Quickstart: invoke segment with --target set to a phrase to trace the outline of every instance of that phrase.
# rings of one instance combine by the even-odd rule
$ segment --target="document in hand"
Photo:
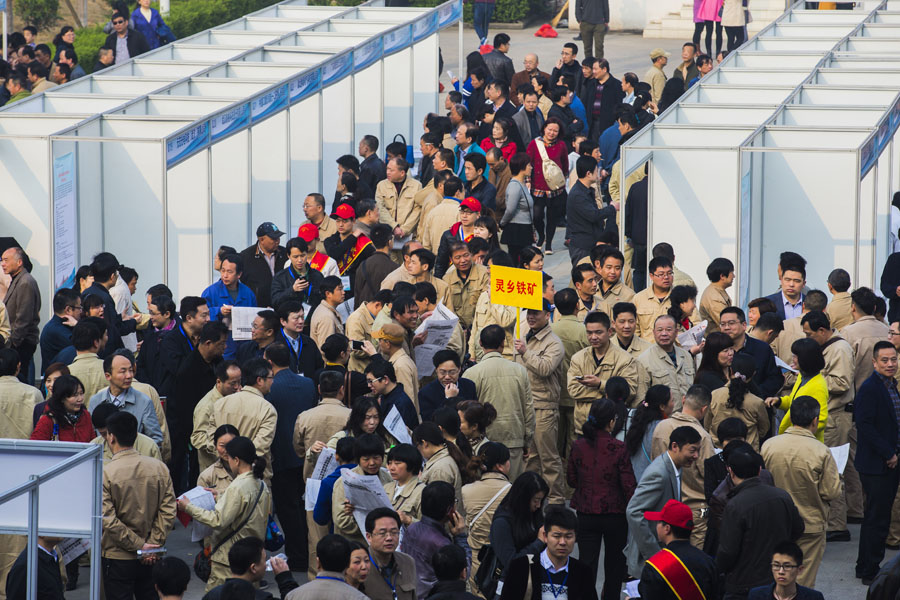
[[[391,508],[391,504],[386,494],[378,476],[370,475],[361,475],[354,473],[349,469],[343,469],[341,473],[346,499],[354,508],[354,518],[361,532],[365,532],[365,518],[370,511],[381,507]]]
[[[179,499],[183,498],[187,499],[194,505],[205,510],[214,510],[216,503],[215,498],[212,493],[202,487],[198,486],[183,494]],[[206,537],[212,534],[213,529],[195,520],[193,522],[191,540],[193,542],[201,541]]]
[[[233,306],[231,313],[232,336],[234,340],[239,341],[248,340],[252,340],[252,325],[253,321],[262,309],[258,307],[243,307]]]
[[[400,443],[411,444],[412,440],[406,425],[396,407],[392,406],[385,419],[385,427],[390,434]]]

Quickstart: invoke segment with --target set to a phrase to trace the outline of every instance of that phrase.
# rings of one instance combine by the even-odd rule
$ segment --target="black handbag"
[[[238,527],[233,530],[225,537],[220,540],[214,547],[206,546],[195,556],[193,567],[195,574],[203,581],[207,583],[211,575],[211,556],[223,545],[229,540],[248,523],[259,501],[264,488],[264,483],[260,481],[260,489],[252,506],[247,516]]]
[[[493,548],[489,545],[485,545],[478,551],[478,557],[480,564],[475,576],[475,583],[485,598],[489,599],[494,598],[502,574],[503,568]]]

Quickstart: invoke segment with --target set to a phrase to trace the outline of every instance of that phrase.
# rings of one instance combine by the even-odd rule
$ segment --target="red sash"
[[[659,573],[672,591],[679,600],[707,600],[693,576],[681,560],[674,553],[667,549],[663,549],[646,562]]]
[[[308,261],[309,266],[321,272],[325,266],[329,257],[325,254],[322,253],[315,250],[315,253]]]
[[[370,239],[364,235],[360,235],[357,239],[357,243],[338,263],[340,274],[343,275],[350,268],[353,263],[366,247],[371,244]]]

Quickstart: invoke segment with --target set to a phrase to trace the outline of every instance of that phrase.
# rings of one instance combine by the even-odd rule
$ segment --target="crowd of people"
[[[900,253],[890,257],[879,290],[853,286],[847,271],[835,267],[820,290],[807,288],[805,258],[785,250],[776,268],[779,289],[742,307],[733,305],[734,265],[726,256],[689,270],[707,272],[703,290],[675,264],[675,249],[665,241],[647,248],[646,178],[639,172],[620,183],[618,147],[712,67],[690,41],[670,79],[664,73],[668,53],[654,49],[646,83],[630,72],[616,80],[604,58],[577,60],[578,46],[569,42],[549,75],[531,53],[517,73],[508,57],[510,36],[497,34],[492,50],[469,55],[467,79],[447,96],[446,115],[426,114],[417,166],[403,143],[389,143],[382,158],[377,137],[363,136],[356,155],[341,155],[333,198],[313,191],[301,203],[307,220],[289,237],[272,222],[261,223],[249,248],[219,247],[213,259],[218,281],[179,298],[162,282],[139,287],[139,274],[105,250],[75,272],[72,285],[54,291],[51,319],[40,327],[42,298],[22,247],[3,251],[0,315],[0,437],[93,443],[104,446],[102,556],[103,589],[107,599],[181,597],[192,574],[181,558],[159,554],[178,519],[209,527],[193,567],[211,599],[272,597],[262,586],[269,563],[281,598],[459,599],[588,598],[619,599],[627,581],[642,598],[822,599],[814,589],[826,544],[851,541],[847,522],[861,522],[855,576],[888,599],[896,593],[899,565],[880,566],[887,548],[900,543],[900,503],[897,508],[900,401],[896,377],[900,338]],[[525,310],[491,303],[490,270],[498,265],[542,272],[542,307]],[[60,568],[56,537],[39,538],[39,597],[53,599],[78,586],[78,559]],[[0,535],[0,573],[8,599],[25,598],[25,539]],[[543,264],[556,238],[569,252],[572,279],[558,290]],[[349,502],[360,480],[384,492],[386,506],[365,510]],[[451,323],[449,342],[436,349],[427,344],[431,325]],[[248,341],[234,325],[236,309],[255,308]],[[199,485],[214,494],[215,507],[204,509],[184,494]],[[328,473],[313,473],[325,449],[336,461]],[[849,445],[849,460],[839,466],[831,450]],[[310,582],[299,585],[292,572],[306,572]],[[283,544],[285,559],[266,555]],[[117,11],[117,32],[129,20]]]

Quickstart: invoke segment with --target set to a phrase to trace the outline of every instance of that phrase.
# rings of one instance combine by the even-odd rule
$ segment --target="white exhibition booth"
[[[221,243],[242,248],[254,242],[256,225],[269,220],[285,232],[295,232],[304,219],[301,202],[308,193],[335,190],[337,173],[335,160],[342,154],[355,154],[363,135],[375,134],[384,146],[399,135],[416,148],[426,113],[438,111],[438,30],[461,20],[462,0],[450,0],[434,8],[389,8],[377,0],[353,8],[306,6],[305,0],[287,0],[240,19],[162,47],[137,58],[0,109],[0,221],[4,235],[16,236],[31,258],[44,300],[42,320],[49,318],[52,293],[99,250],[113,251],[122,263],[136,268],[143,282],[166,282],[177,298],[203,289],[212,282],[212,254]]]
[[[797,251],[808,259],[808,286],[824,290],[827,276],[834,267],[847,268],[854,286],[877,286],[881,268],[890,250],[889,215],[892,193],[900,187],[900,147],[895,134],[900,123],[900,0],[878,2],[863,1],[853,10],[805,10],[801,1],[731,55],[622,148],[623,177],[648,164],[648,248],[663,240],[674,244],[677,262],[702,288],[706,283],[705,267],[714,257],[723,256],[734,260],[740,287],[732,292],[738,305],[777,289],[776,265],[783,250]]]

